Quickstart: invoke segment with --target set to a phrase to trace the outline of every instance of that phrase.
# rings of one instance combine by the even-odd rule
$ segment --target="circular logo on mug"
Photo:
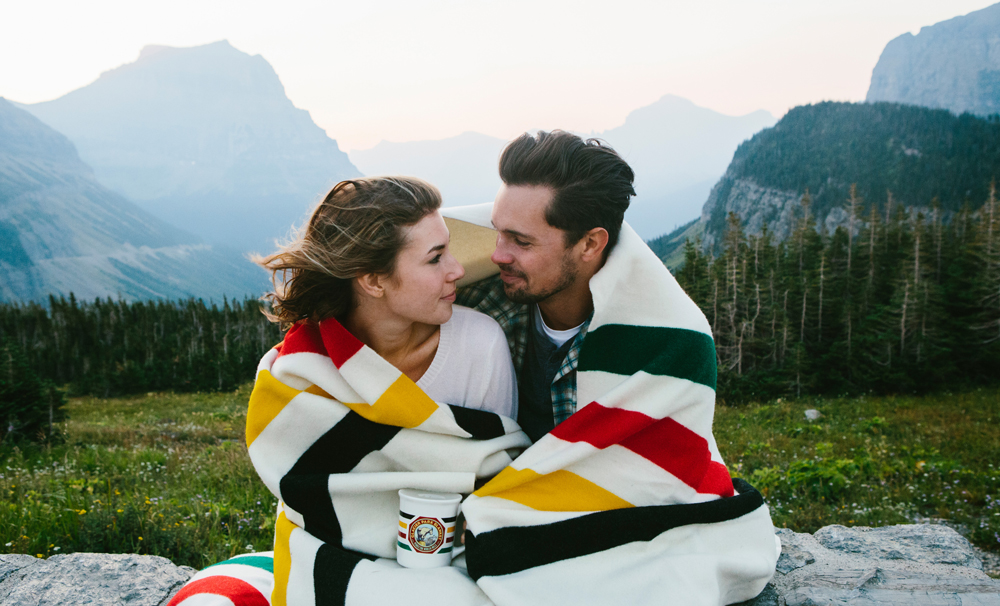
[[[419,517],[410,524],[408,535],[408,541],[415,551],[421,553],[433,553],[442,546],[445,540],[445,529],[440,521],[434,518],[423,517]]]

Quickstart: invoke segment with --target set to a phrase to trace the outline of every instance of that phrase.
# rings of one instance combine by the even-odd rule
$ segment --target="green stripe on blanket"
[[[602,371],[622,375],[632,375],[640,371],[654,375],[669,376],[688,380],[715,389],[717,377],[715,345],[710,336],[700,332],[684,329],[614,324],[609,324],[588,332],[580,353],[578,371]]]
[[[266,556],[238,556],[231,559],[216,563],[205,568],[207,569],[215,566],[236,564],[255,567],[273,573],[273,554]]]

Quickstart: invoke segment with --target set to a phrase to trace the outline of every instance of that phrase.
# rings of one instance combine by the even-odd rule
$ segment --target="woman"
[[[170,604],[243,604],[398,603],[401,594],[414,606],[448,603],[482,604],[483,594],[459,565],[429,571],[402,569],[394,559],[401,542],[399,488],[469,494],[480,483],[500,473],[531,442],[515,423],[516,384],[506,339],[500,327],[487,316],[452,304],[464,270],[449,251],[449,232],[438,210],[442,199],[434,186],[407,176],[345,180],[331,190],[296,237],[276,253],[254,260],[273,273],[272,318],[287,329],[284,341],[262,357],[247,414],[246,441],[250,458],[261,480],[279,500],[273,556],[238,558],[199,572],[174,598]],[[415,597],[413,590],[433,579],[454,589]],[[457,524],[448,527],[438,553],[452,552]]]
[[[490,411],[516,419],[516,381],[505,336],[494,320],[478,312],[454,305],[457,282],[465,272],[449,251],[449,232],[439,212],[442,197],[434,186],[412,177],[380,177],[344,181],[336,185],[314,211],[310,220],[294,240],[270,256],[254,260],[272,273],[276,290],[267,296],[273,304],[273,319],[286,328],[301,322],[317,322],[334,317],[354,336],[416,383],[431,399],[453,405]]]

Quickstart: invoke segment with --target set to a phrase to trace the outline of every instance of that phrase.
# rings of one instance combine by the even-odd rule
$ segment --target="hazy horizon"
[[[276,70],[294,106],[304,109],[346,151],[369,149],[381,141],[441,140],[470,131],[505,139],[534,128],[600,132],[620,126],[628,113],[671,93],[728,116],[742,116],[763,108],[779,119],[790,107],[827,100],[862,101],[882,49],[896,36],[994,4],[984,0],[886,0],[877,4],[856,0],[824,5],[777,0],[754,3],[724,0],[695,4],[628,0],[611,10],[599,3],[434,0],[418,7],[398,0],[336,5],[310,0],[291,2],[276,13],[269,4],[226,1],[205,5],[188,0],[139,4],[110,0],[83,5],[57,0],[7,6],[7,17],[0,25],[0,96],[25,104],[51,100],[93,82],[101,73],[135,61],[145,45],[197,46],[225,39],[244,52],[262,55]]]

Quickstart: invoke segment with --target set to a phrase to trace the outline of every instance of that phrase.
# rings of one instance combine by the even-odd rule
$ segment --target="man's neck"
[[[593,311],[593,301],[589,286],[589,280],[576,280],[573,285],[561,291],[538,303],[539,310],[546,325],[550,328],[556,330],[567,330],[577,327],[588,319]]]

